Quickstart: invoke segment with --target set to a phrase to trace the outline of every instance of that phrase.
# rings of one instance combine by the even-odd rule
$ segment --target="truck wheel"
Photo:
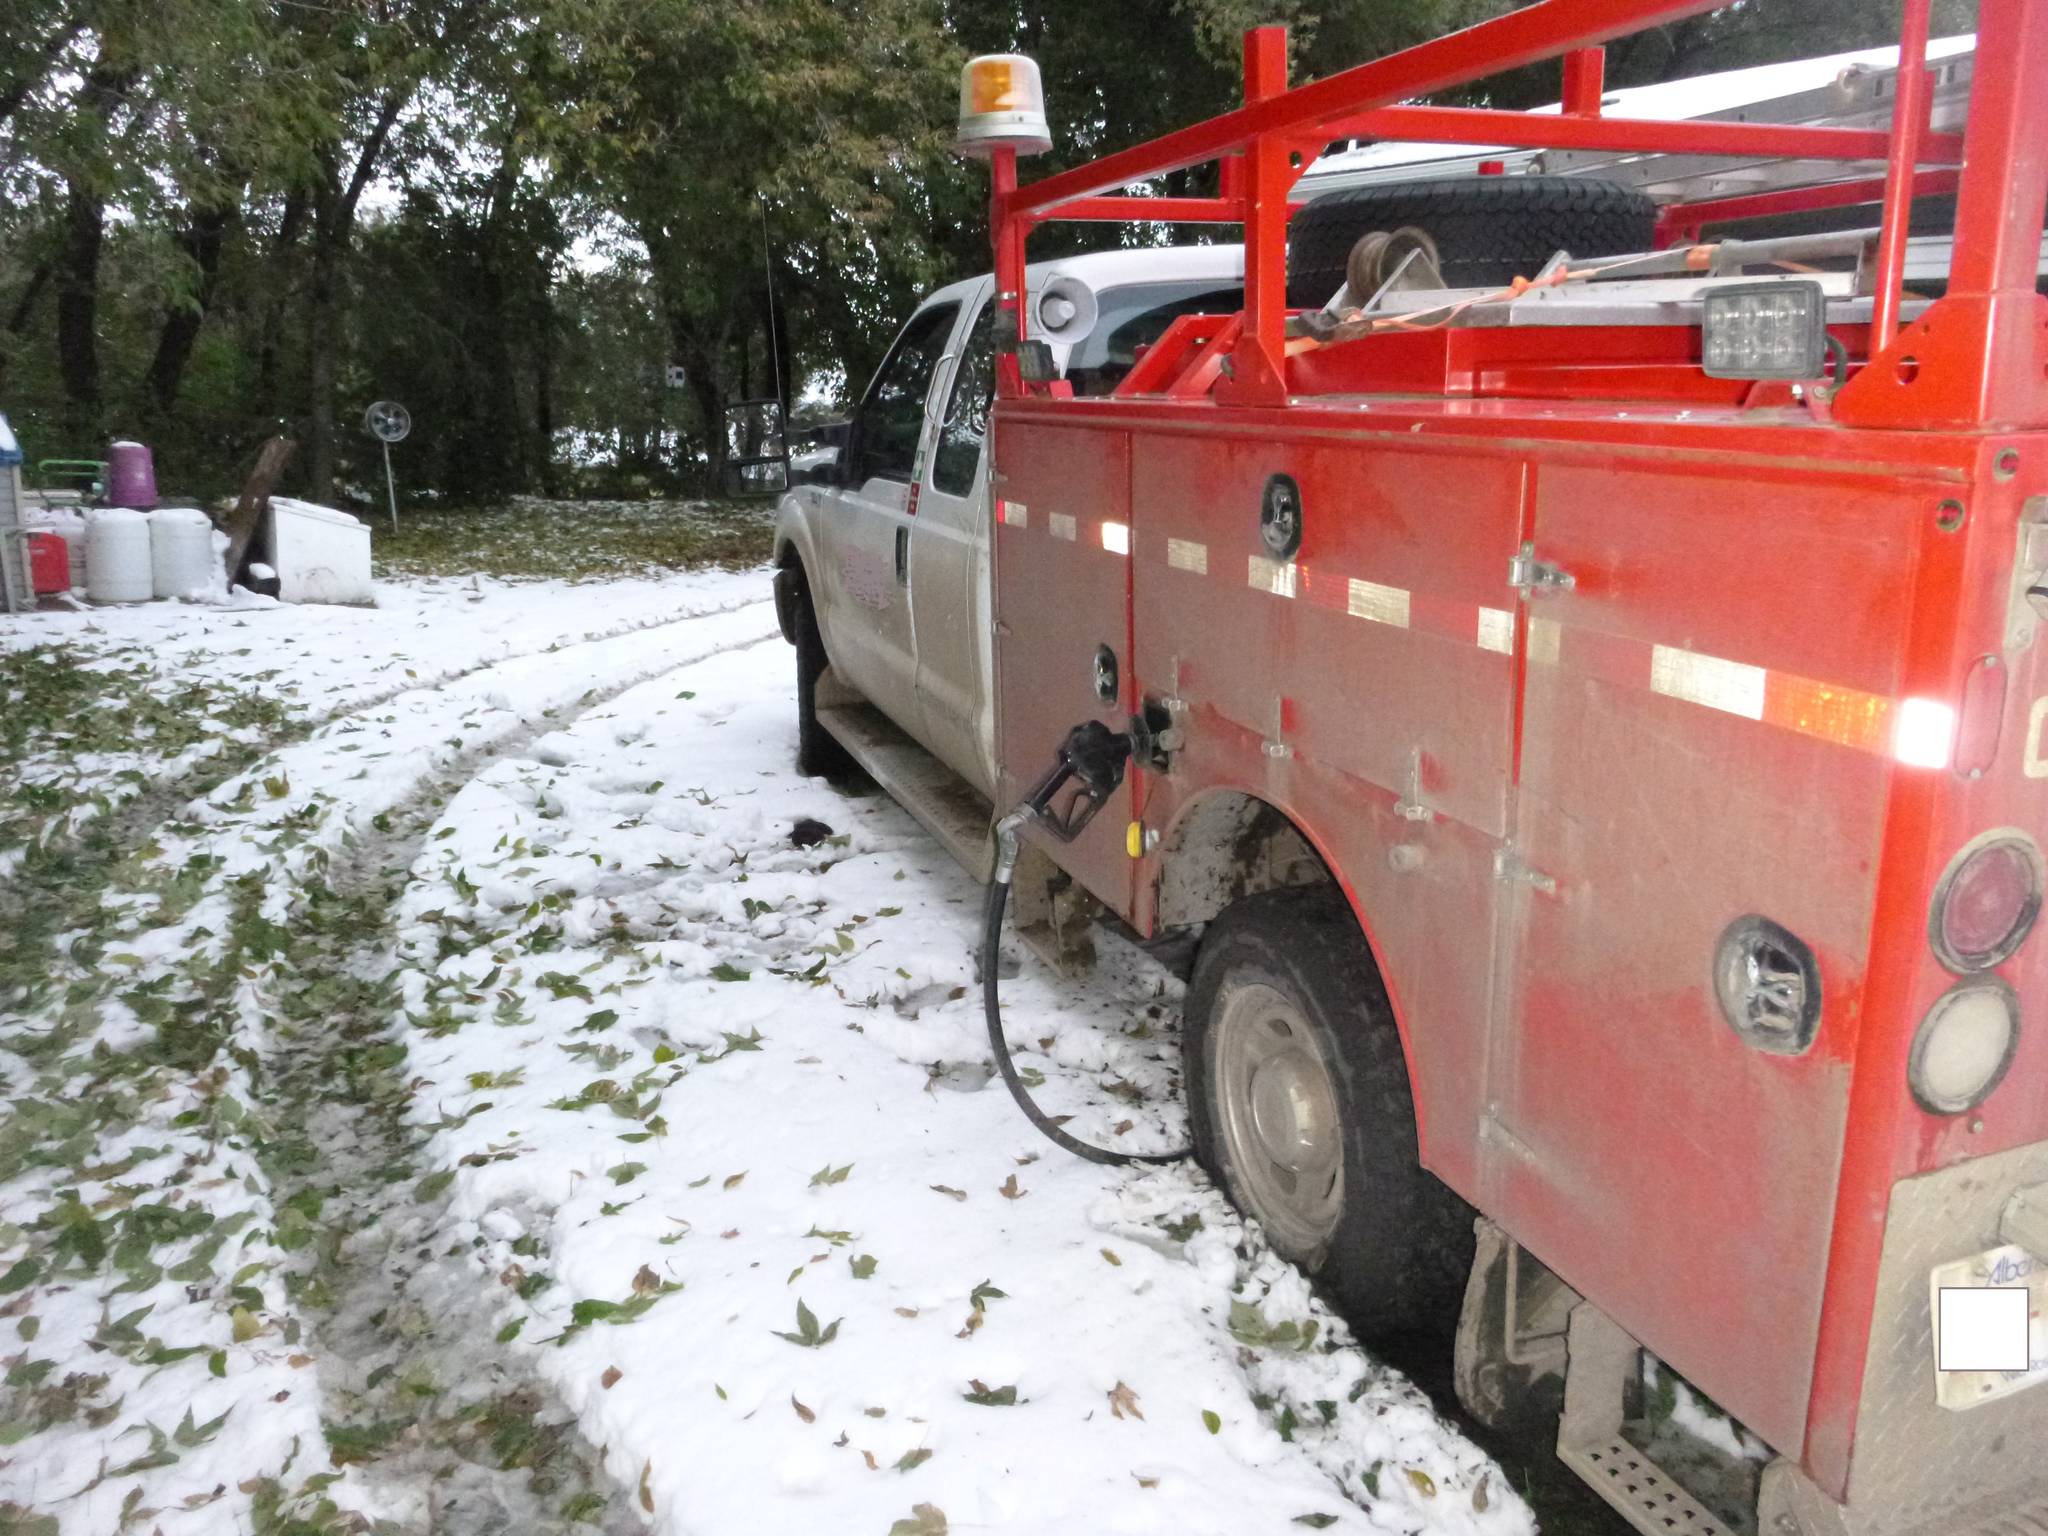
[[[817,684],[829,663],[802,565],[795,565],[793,626],[797,668],[798,724],[797,772],[806,777],[822,777],[839,784],[856,775],[857,767],[845,748],[818,720],[816,706]]]
[[[1317,197],[1290,221],[1289,304],[1305,307],[1323,306],[1345,281],[1348,253],[1364,234],[1413,226],[1426,231],[1436,241],[1444,282],[1453,287],[1499,287],[1518,276],[1531,277],[1560,248],[1577,257],[1648,251],[1653,239],[1657,211],[1652,199],[1612,182],[1559,176],[1488,176],[1363,187]],[[1360,304],[1370,295],[1352,295]]]
[[[1187,993],[1184,1048],[1196,1156],[1243,1212],[1259,1221],[1273,1249],[1319,1278],[1360,1333],[1372,1337],[1446,1335],[1454,1328],[1473,1253],[1473,1211],[1419,1164],[1416,1126],[1402,1046],[1378,971],[1352,913],[1338,890],[1320,886],[1260,892],[1232,904],[1208,927]]]

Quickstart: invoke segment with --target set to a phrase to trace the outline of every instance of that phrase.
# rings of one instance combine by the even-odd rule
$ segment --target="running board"
[[[1627,1385],[1639,1368],[1640,1345],[1591,1304],[1582,1302],[1572,1310],[1569,1326],[1565,1404],[1556,1454],[1643,1536],[1733,1536],[1728,1528],[1622,1435]]]
[[[923,825],[976,880],[985,884],[992,878],[994,858],[991,806],[977,791],[873,706],[863,701],[821,705],[816,718],[887,794]],[[825,679],[820,680],[819,693],[826,694]]]

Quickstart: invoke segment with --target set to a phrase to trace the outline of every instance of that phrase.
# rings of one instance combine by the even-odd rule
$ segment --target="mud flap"
[[[1103,911],[1101,903],[1061,870],[1043,850],[1028,842],[1022,845],[1013,881],[1012,910],[1017,936],[1058,975],[1070,978],[1086,974],[1094,965],[1096,954],[1092,933],[1094,918]]]
[[[1483,1216],[1475,1221],[1475,1256],[1460,1315],[1454,1354],[1454,1385],[1459,1402],[1479,1422],[1497,1430],[1533,1408],[1540,1382],[1564,1376],[1567,1363],[1565,1320],[1581,1299],[1550,1271],[1525,1253],[1501,1227]]]

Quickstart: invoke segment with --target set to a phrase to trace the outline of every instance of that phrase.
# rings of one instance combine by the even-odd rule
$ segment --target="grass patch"
[[[143,752],[154,758],[169,758],[212,737],[245,730],[274,733],[293,714],[293,704],[270,693],[213,682],[184,680],[162,672],[150,657],[123,662],[130,650],[80,657],[70,648],[38,646],[0,652],[0,763],[14,769],[39,756],[53,759],[87,753],[128,754]],[[249,680],[260,685],[279,675],[274,669]]]
[[[301,709],[286,692],[262,687],[279,674],[265,671],[242,686],[182,679],[160,671],[154,661],[131,648],[81,657],[72,650],[41,646],[0,652],[0,851],[36,847],[80,807],[93,802],[103,812],[138,793],[153,780],[149,771],[199,746],[217,745],[214,772],[222,777],[256,754],[259,745],[283,732]]]
[[[378,574],[461,578],[479,574],[510,581],[554,579],[578,582],[633,576],[657,576],[684,568],[748,569],[766,562],[771,555],[775,510],[771,501],[562,501],[520,497],[493,507],[405,510],[395,534],[384,519],[370,519]]]

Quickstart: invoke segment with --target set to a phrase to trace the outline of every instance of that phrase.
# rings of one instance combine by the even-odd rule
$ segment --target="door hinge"
[[[1434,822],[1438,814],[1423,801],[1422,749],[1417,747],[1411,750],[1409,769],[1405,787],[1401,798],[1394,807],[1394,812],[1404,820],[1416,822]]]
[[[1526,542],[1510,560],[1509,585],[1527,596],[1542,592],[1570,591],[1575,585],[1575,577],[1559,565],[1536,558],[1534,544]]]
[[[1272,733],[1262,742],[1262,750],[1267,757],[1278,761],[1294,757],[1294,747],[1285,741],[1285,704],[1282,696],[1274,695],[1272,703]]]
[[[1494,857],[1495,878],[1505,881],[1524,884],[1544,895],[1554,895],[1558,888],[1556,879],[1527,864],[1512,844],[1505,844],[1496,849]]]

